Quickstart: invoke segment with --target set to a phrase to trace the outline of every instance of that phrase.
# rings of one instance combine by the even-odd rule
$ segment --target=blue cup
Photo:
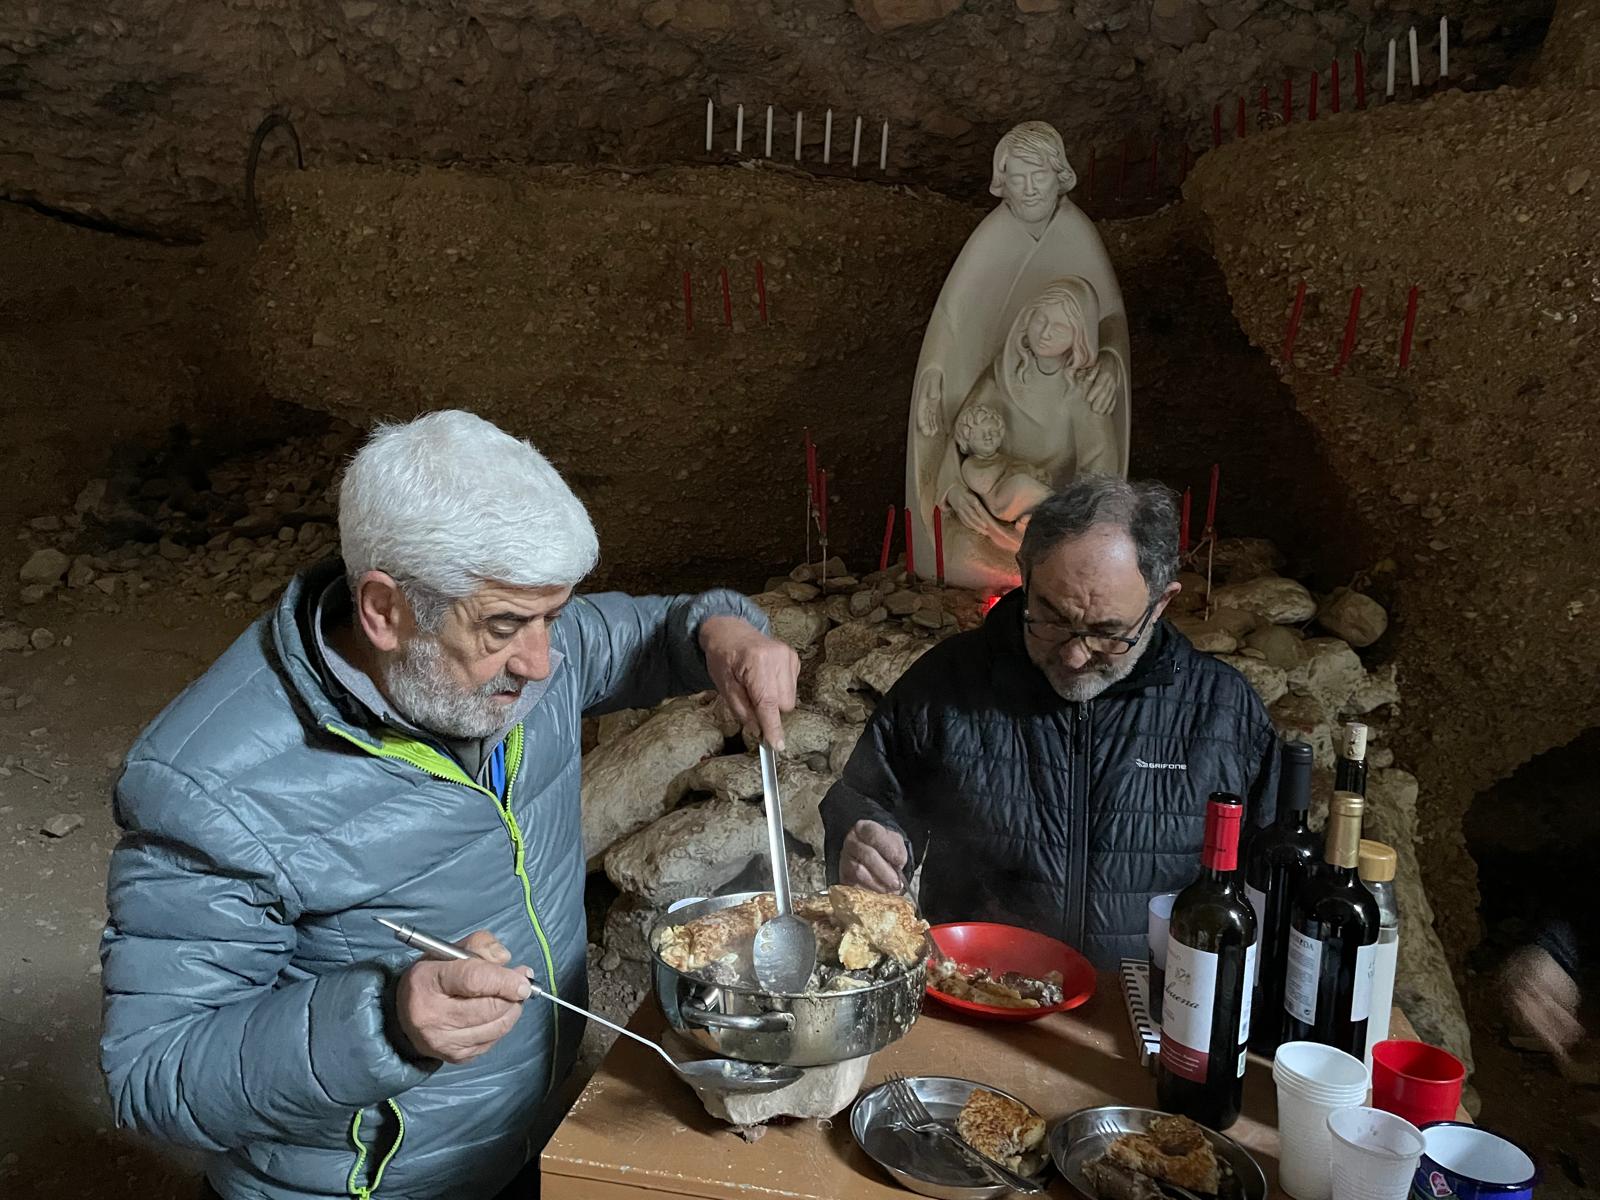
[[[1532,1196],[1540,1174],[1532,1158],[1520,1147],[1506,1139],[1474,1125],[1462,1122],[1444,1121],[1423,1125],[1424,1151],[1413,1180],[1411,1195],[1414,1200],[1523,1200]]]

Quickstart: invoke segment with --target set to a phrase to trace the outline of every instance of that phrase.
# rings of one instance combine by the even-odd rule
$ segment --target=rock
[[[1391,767],[1394,762],[1394,751],[1387,747],[1369,748],[1367,755],[1367,762],[1370,770],[1376,770]]]
[[[1313,696],[1329,714],[1336,714],[1347,708],[1355,691],[1366,682],[1367,675],[1359,657],[1348,645],[1336,638],[1310,638],[1301,643],[1301,659],[1299,664],[1287,673],[1289,688],[1297,694]]]
[[[188,550],[167,537],[162,537],[158,543],[157,552],[162,558],[175,562],[182,561],[189,556]]]
[[[21,604],[26,605],[38,604],[47,598],[55,588],[55,584],[31,584],[19,590],[19,600]]]
[[[825,593],[832,595],[853,591],[860,587],[860,581],[856,577],[847,575],[836,577],[831,575],[820,582]]]
[[[833,745],[842,738],[853,742],[855,735],[853,728],[838,721],[828,714],[808,707],[799,707],[782,716],[785,746],[780,755],[797,759],[818,753],[827,754]],[[753,753],[757,748],[756,743],[747,739],[746,744]]]
[[[591,751],[583,760],[581,795],[585,858],[592,865],[616,842],[662,816],[677,800],[669,797],[669,787],[683,770],[720,751],[725,740],[715,712],[714,693],[671,700],[631,731]]]
[[[1422,884],[1417,855],[1417,779],[1405,771],[1384,768],[1369,775],[1364,823],[1364,835],[1395,847],[1397,854],[1396,899],[1402,916],[1395,998],[1415,1026],[1422,1040],[1448,1049],[1472,1069],[1471,1033],[1443,945],[1433,925],[1434,913]]]
[[[875,594],[871,590],[856,592],[849,597],[849,611],[852,616],[859,617],[865,617],[877,606]]]
[[[1296,624],[1309,620],[1316,615],[1316,603],[1308,590],[1298,582],[1274,575],[1266,575],[1241,583],[1231,583],[1214,589],[1210,596],[1213,607],[1231,608],[1253,613],[1277,624]]]
[[[854,9],[872,33],[881,34],[908,27],[939,21],[960,7],[964,0],[854,0]]]
[[[116,591],[120,581],[119,576],[101,576],[94,579],[93,586],[107,596],[113,595]]]
[[[1018,11],[1026,15],[1038,15],[1056,12],[1061,6],[1061,0],[1015,0]]]
[[[56,636],[50,629],[40,627],[33,630],[29,639],[32,649],[41,651],[49,649],[56,644]]]
[[[787,597],[777,593],[763,593],[751,598],[765,611],[770,623],[772,636],[786,643],[798,652],[810,646],[827,631],[829,623],[826,615],[819,607],[797,604]]]
[[[1264,705],[1270,706],[1288,691],[1287,672],[1261,659],[1239,655],[1218,655],[1219,661],[1225,662],[1240,672],[1260,697]]]
[[[859,683],[853,668],[824,662],[817,670],[813,684],[812,703],[818,708],[843,722],[854,724],[865,723],[871,711],[869,703],[856,689]]]
[[[62,530],[62,522],[60,518],[54,515],[44,515],[31,519],[28,523],[30,529],[40,532],[56,532]]]
[[[1150,15],[1150,32],[1159,40],[1171,46],[1185,48],[1203,43],[1213,27],[1200,0],[1154,0]]]
[[[104,479],[94,479],[85,484],[74,501],[74,510],[78,515],[87,514],[97,509],[104,501],[110,484]]]
[[[1388,615],[1383,606],[1369,597],[1346,588],[1338,588],[1328,598],[1317,613],[1317,621],[1326,630],[1356,648],[1364,648],[1378,641],[1387,629]]]
[[[1361,684],[1357,687],[1347,702],[1346,710],[1358,715],[1365,715],[1384,705],[1398,703],[1400,699],[1396,665],[1391,662],[1368,674]]]
[[[684,769],[665,787],[662,809],[669,812],[689,798],[706,798],[726,800],[752,800],[760,798],[763,790],[758,759],[747,753],[720,756],[706,759]]]
[[[58,582],[67,571],[71,561],[68,556],[59,550],[52,548],[45,548],[36,551],[26,560],[19,572],[19,582],[24,585],[52,585]]]
[[[884,605],[891,615],[902,617],[911,615],[916,609],[920,598],[917,593],[906,590],[891,592],[884,600]]]
[[[50,818],[41,828],[42,833],[54,838],[64,838],[84,824],[84,819],[81,815],[74,813],[63,813]]]
[[[1219,627],[1231,634],[1237,639],[1242,639],[1262,625],[1263,619],[1255,613],[1234,607],[1213,606],[1209,620],[1214,627]]]
[[[845,624],[852,620],[849,604],[849,598],[843,595],[830,595],[823,604],[821,610],[832,624]]]
[[[1185,571],[1176,576],[1181,589],[1177,596],[1170,602],[1168,610],[1169,614],[1188,613],[1203,609],[1208,588],[1205,577],[1194,572]]]
[[[1566,172],[1563,178],[1563,184],[1568,195],[1575,195],[1585,187],[1591,178],[1591,169],[1584,167],[1574,167]]]
[[[687,896],[708,894],[737,875],[754,856],[765,852],[765,819],[761,806],[740,801],[712,801],[707,804],[673,811],[610,848],[603,857],[606,874],[624,892],[664,905]]]
[[[1335,761],[1333,717],[1313,696],[1295,694],[1291,692],[1269,706],[1269,716],[1281,735],[1306,741],[1312,747],[1315,765],[1330,769]]]
[[[661,910],[638,897],[623,895],[616,900],[607,912],[602,937],[607,952],[616,954],[624,960],[646,963],[652,962],[647,940],[649,930]]]
[[[677,13],[677,7],[673,0],[654,0],[641,10],[641,18],[648,27],[659,30],[673,20]]]
[[[1268,663],[1285,671],[1291,670],[1298,666],[1301,658],[1300,647],[1303,637],[1297,631],[1285,626],[1269,624],[1258,627],[1244,638],[1245,646],[1260,651]]]
[[[30,631],[17,621],[0,621],[0,651],[19,651],[30,647]]]
[[[880,696],[884,695],[917,660],[932,647],[933,643],[925,641],[905,640],[872,651],[854,666],[855,677]]]
[[[808,562],[795,566],[791,571],[788,578],[792,581],[806,583],[813,581],[816,577],[816,567]]]
[[[864,621],[850,621],[831,630],[824,638],[824,661],[846,667],[854,665],[878,645],[885,632],[884,626],[871,624]]]
[[[77,562],[69,569],[66,579],[68,588],[81,589],[95,581],[96,574],[93,568],[86,563]]]
[[[1258,538],[1229,538],[1219,540],[1215,548],[1212,561],[1216,578],[1228,584],[1245,583],[1263,576],[1275,575],[1284,561],[1275,546],[1269,540]]]
[[[829,1065],[807,1068],[800,1079],[789,1085],[767,1093],[715,1094],[708,1090],[698,1093],[706,1110],[712,1117],[739,1127],[758,1127],[775,1118],[784,1117],[827,1119],[840,1113],[852,1102],[863,1084],[871,1055]],[[678,1044],[671,1047],[677,1057],[693,1057],[705,1054],[704,1047],[694,1047],[695,1054],[684,1053],[690,1044],[674,1032],[671,1039]]]
[[[816,599],[822,594],[820,589],[814,584],[790,580],[781,585],[781,591],[790,599],[798,603],[805,603]]]
[[[1180,616],[1170,617],[1170,624],[1192,642],[1196,649],[1206,653],[1232,654],[1238,649],[1239,643],[1237,637],[1218,624],[1195,617]]]
[[[635,729],[651,716],[652,709],[625,709],[602,715],[597,719],[596,746],[602,746],[614,741]]]
[[[922,627],[936,630],[942,628],[944,621],[944,612],[942,603],[938,595],[919,595],[916,607],[912,614],[912,622]]]
[[[281,581],[274,579],[264,579],[258,581],[251,586],[248,593],[249,600],[255,604],[264,603],[280,589]]]

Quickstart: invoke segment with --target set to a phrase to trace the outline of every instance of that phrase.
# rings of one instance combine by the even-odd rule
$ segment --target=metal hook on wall
[[[271,113],[264,118],[255,131],[250,143],[245,173],[245,198],[247,210],[258,239],[265,240],[266,232],[259,210],[255,188],[255,178],[263,143],[272,130],[280,126],[284,127],[293,143],[296,159],[297,169],[304,170],[305,166],[301,144],[297,131],[287,116],[281,113]]]

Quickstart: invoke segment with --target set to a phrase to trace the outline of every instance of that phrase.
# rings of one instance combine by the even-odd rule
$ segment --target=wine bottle
[[[1377,902],[1357,875],[1364,798],[1352,792],[1336,792],[1330,807],[1323,866],[1302,883],[1293,902],[1285,987],[1286,1039],[1311,1040],[1333,1046],[1358,1058],[1364,1057],[1380,918]]]
[[[1246,890],[1258,924],[1258,951],[1255,967],[1253,1014],[1250,1045],[1257,1052],[1271,1057],[1283,1040],[1285,960],[1290,934],[1293,897],[1319,857],[1320,839],[1308,826],[1313,752],[1308,742],[1285,740],[1281,746],[1281,768],[1276,823],[1256,833],[1246,859]]]
[[[1372,1047],[1388,1037],[1397,967],[1400,919],[1394,883],[1397,867],[1397,855],[1393,848],[1383,843],[1363,839],[1360,843],[1358,869],[1359,877],[1377,901],[1380,917],[1380,929],[1375,958],[1371,1006],[1368,1024],[1366,1060],[1370,1070]]]
[[[1351,720],[1342,727],[1340,744],[1335,761],[1335,790],[1354,793],[1364,797],[1366,792],[1367,774],[1366,751],[1368,736],[1368,727],[1363,723]]]
[[[1208,803],[1200,875],[1174,901],[1169,933],[1157,1088],[1160,1107],[1222,1131],[1239,1117],[1250,1023],[1257,935],[1256,922],[1237,870],[1240,827],[1244,809],[1240,796],[1214,792]]]

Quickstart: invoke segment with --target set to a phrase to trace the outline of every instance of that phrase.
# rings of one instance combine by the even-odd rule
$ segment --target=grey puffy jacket
[[[586,713],[641,706],[710,686],[696,634],[707,615],[736,614],[766,629],[760,610],[731,591],[675,598],[579,597],[555,624],[552,645],[561,657],[535,706],[508,738],[509,805],[475,784],[443,752],[390,730],[366,728],[353,708],[331,695],[308,626],[316,599],[341,566],[327,564],[292,582],[277,609],[255,623],[147,728],[131,751],[116,790],[116,817],[126,833],[112,856],[102,957],[105,999],[102,1059],[118,1121],[170,1142],[213,1153],[207,1176],[227,1200],[373,1196],[391,1200],[493,1196],[547,1135],[555,1116],[546,1098],[574,1061],[582,1026],[554,1006],[531,999],[514,1029],[482,1057],[457,1066],[407,1059],[391,1037],[393,980],[409,959],[374,917],[388,915],[455,940],[481,928],[492,931],[544,986],[581,1003],[586,995],[584,881],[580,810],[580,718]]]

